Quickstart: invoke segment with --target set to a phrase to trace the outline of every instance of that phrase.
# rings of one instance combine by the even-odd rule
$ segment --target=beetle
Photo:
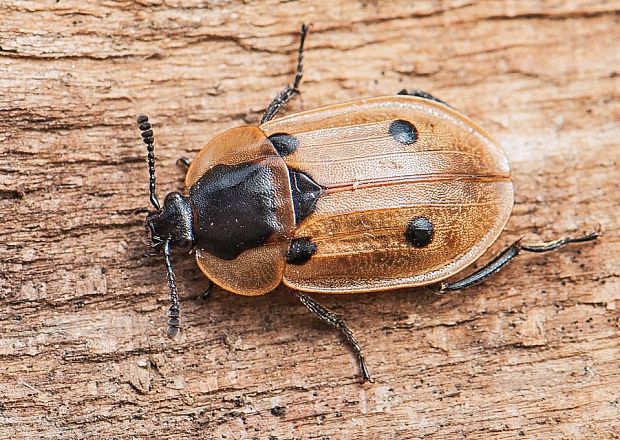
[[[282,283],[291,288],[309,310],[341,332],[357,357],[363,381],[372,381],[360,344],[342,319],[310,296],[306,292],[337,294],[377,291],[432,285],[437,292],[457,291],[481,282],[507,264],[521,252],[549,252],[571,243],[596,240],[597,232],[538,244],[524,244],[519,239],[481,268],[455,281],[445,281],[474,263],[494,243],[506,225],[513,206],[514,190],[508,159],[499,144],[476,123],[430,93],[404,90],[396,95],[357,100],[273,119],[282,107],[298,93],[303,70],[303,49],[308,26],[301,27],[296,75],[267,108],[259,125],[234,128],[213,138],[188,166],[185,182],[189,195],[171,192],[161,206],[156,195],[153,129],[146,115],[138,116],[139,129],[147,149],[150,201],[156,211],[148,213],[146,223],[154,249],[163,251],[171,300],[168,334],[173,337],[179,330],[179,300],[171,258],[171,247],[183,252],[195,252],[197,264],[209,280],[205,298],[215,284],[238,295],[263,295]]]

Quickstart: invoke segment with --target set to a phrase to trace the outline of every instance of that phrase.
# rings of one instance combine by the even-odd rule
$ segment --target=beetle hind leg
[[[426,92],[419,89],[413,89],[409,90],[403,89],[396,94],[398,95],[405,95],[410,96],[419,97],[437,102],[445,105],[451,108],[451,106],[444,101]]]
[[[300,292],[295,292],[296,295],[305,306],[313,313],[324,322],[336,328],[344,337],[346,341],[357,357],[362,375],[363,381],[374,382],[369,372],[361,346],[342,318],[330,310],[321,305],[308,295]]]
[[[508,247],[487,264],[473,273],[460,280],[452,282],[443,282],[438,285],[438,291],[441,292],[461,290],[479,283],[486,279],[497,272],[511,261],[522,251],[537,253],[553,251],[572,243],[577,243],[593,241],[598,237],[599,232],[593,232],[588,234],[576,237],[567,237],[549,242],[533,244],[521,244],[521,238]]]
[[[273,119],[282,107],[295,96],[300,93],[298,87],[303,75],[303,61],[304,43],[309,27],[308,25],[303,24],[300,31],[300,43],[298,51],[298,59],[295,77],[292,84],[285,86],[285,88],[280,91],[267,108],[260,123],[263,124]]]

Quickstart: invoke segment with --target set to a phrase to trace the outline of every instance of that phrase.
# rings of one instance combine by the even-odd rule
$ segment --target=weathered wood
[[[6,438],[398,438],[618,438],[620,409],[620,210],[619,171],[620,105],[619,1],[558,1],[228,2],[183,0],[126,2],[38,1],[4,0],[0,7],[0,437]],[[405,87],[426,89],[473,117],[498,138],[511,158],[517,191],[515,212],[494,251],[521,236],[543,240],[602,226],[601,240],[546,255],[523,255],[495,277],[468,291],[440,297],[424,289],[369,295],[320,298],[325,305],[344,315],[364,347],[376,384],[360,386],[355,361],[336,334],[312,317],[286,288],[258,298],[240,298],[217,289],[206,304],[198,298],[206,283],[191,258],[176,258],[185,332],[173,342],[165,337],[166,285],[162,259],[144,257],[147,245],[143,222],[148,202],[144,152],[134,122],[135,114],[146,111],[156,124],[159,194],[181,187],[182,171],[174,163],[179,156],[193,156],[216,132],[248,122],[255,123],[274,94],[292,78],[300,20],[314,23],[308,39],[303,94],[288,110],[307,109],[364,96],[391,94]]]

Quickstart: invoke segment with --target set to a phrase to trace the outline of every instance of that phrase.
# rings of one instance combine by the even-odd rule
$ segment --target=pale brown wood
[[[596,439],[617,438],[620,431],[620,209],[619,173],[620,105],[619,1],[401,1],[383,2],[171,1],[109,2],[4,0],[0,10],[0,438],[375,438]],[[424,289],[369,295],[319,296],[325,305],[344,315],[363,346],[376,384],[360,386],[354,357],[344,348],[338,335],[312,317],[287,289],[251,299],[216,290],[208,303],[198,297],[207,284],[191,257],[175,259],[182,301],[182,334],[174,342],[165,337],[168,299],[162,259],[143,257],[148,248],[143,223],[148,201],[145,155],[134,121],[138,112],[148,113],[155,124],[159,194],[182,187],[182,171],[174,163],[179,156],[194,156],[209,139],[227,128],[260,121],[261,112],[294,72],[299,21],[314,23],[307,41],[303,95],[287,111],[312,108],[366,96],[386,95],[406,87],[427,89],[477,121],[504,145],[515,175],[516,203],[512,216],[494,251],[524,235],[530,240],[549,239],[601,227],[601,240],[545,255],[522,255],[493,279],[469,290],[440,297]]]

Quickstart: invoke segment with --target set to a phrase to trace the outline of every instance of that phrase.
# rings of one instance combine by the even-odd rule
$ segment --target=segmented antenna
[[[155,181],[156,183],[155,172],[154,147],[154,140],[152,127],[147,116],[142,114],[138,116],[137,120],[139,129],[140,129],[143,140],[147,147],[147,158],[149,177],[150,203],[158,210],[161,208],[155,190]]]
[[[178,334],[180,327],[180,322],[179,318],[180,314],[180,307],[178,294],[176,285],[176,281],[171,262],[170,253],[170,242],[168,239],[164,244],[164,253],[167,272],[167,278],[170,294],[171,305],[168,312],[169,321],[168,322],[168,337],[174,337]]]

